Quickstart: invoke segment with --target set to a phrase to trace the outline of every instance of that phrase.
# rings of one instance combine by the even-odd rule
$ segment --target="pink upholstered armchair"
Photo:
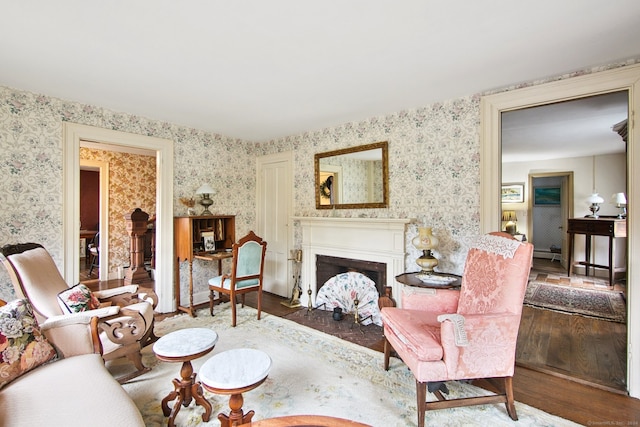
[[[406,287],[402,297],[402,308],[382,308],[382,315],[385,339],[384,356],[384,366],[387,371],[392,348],[415,376],[417,389],[418,427],[424,427],[426,410],[492,403],[505,403],[508,414],[513,420],[517,420],[512,387],[512,381],[515,365],[515,352],[524,296],[532,261],[533,245],[521,242],[506,233],[498,232],[481,236],[469,251],[466,261],[460,291],[444,290],[433,291]],[[446,381],[468,380],[481,378],[501,378],[504,382],[504,393],[495,395],[446,400],[443,394],[447,394]],[[436,396],[438,400],[427,403],[427,386]]]

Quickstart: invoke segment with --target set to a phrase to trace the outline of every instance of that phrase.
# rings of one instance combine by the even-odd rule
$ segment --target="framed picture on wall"
[[[524,203],[524,183],[510,183],[508,184],[503,184],[501,192],[501,203]]]
[[[215,233],[213,232],[202,232],[201,235],[205,252],[214,252],[216,248],[215,239]]]
[[[533,196],[534,198],[534,206],[556,206],[561,204],[561,187],[535,187]]]

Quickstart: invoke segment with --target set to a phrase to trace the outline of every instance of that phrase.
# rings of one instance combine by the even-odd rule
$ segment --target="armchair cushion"
[[[58,298],[62,312],[71,313],[80,312],[100,308],[100,301],[95,297],[87,286],[81,283],[59,293],[58,294]]]
[[[412,353],[418,361],[440,361],[443,357],[443,348],[441,342],[440,329],[441,331],[440,323],[437,318],[440,313],[428,312],[417,310],[400,309],[393,307],[386,307],[382,309],[382,316],[387,332],[391,332],[402,344],[404,348]]]
[[[0,388],[25,373],[39,366],[57,358],[57,352],[42,333],[37,323],[30,303],[25,299],[17,299],[0,308]]]

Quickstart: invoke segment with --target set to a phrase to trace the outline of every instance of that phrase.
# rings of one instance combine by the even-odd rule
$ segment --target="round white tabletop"
[[[268,375],[272,362],[271,358],[263,351],[253,349],[242,348],[224,351],[213,356],[204,363],[200,369],[200,379],[204,386],[211,389],[222,390],[235,390],[244,388],[263,381]]]
[[[153,350],[156,355],[163,358],[182,358],[198,354],[213,348],[217,342],[218,336],[216,332],[210,329],[204,328],[187,328],[171,332],[159,338],[153,345]]]

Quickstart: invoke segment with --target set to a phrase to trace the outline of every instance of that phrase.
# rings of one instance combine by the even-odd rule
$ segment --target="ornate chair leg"
[[[512,420],[517,421],[518,419],[516,408],[514,403],[513,384],[513,377],[504,377],[504,383],[506,398],[506,403],[505,403],[507,411],[509,415]]]
[[[389,369],[389,365],[391,349],[391,345],[385,337],[384,344],[384,369],[387,370]]]

